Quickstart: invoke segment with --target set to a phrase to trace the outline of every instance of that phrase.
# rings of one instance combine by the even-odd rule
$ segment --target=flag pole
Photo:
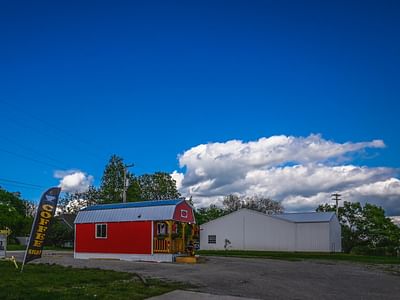
[[[26,248],[20,272],[22,273],[24,268],[26,258],[28,250],[30,244],[30,240],[31,240],[34,228],[36,223],[37,216],[39,209],[39,205],[36,210],[35,216],[32,224],[31,231],[29,237],[29,239],[27,241]],[[37,204],[40,205],[40,204],[41,203]]]
[[[42,196],[39,202],[34,219],[32,225],[31,232],[28,241],[27,246],[21,268],[21,273],[23,272],[24,266],[26,263],[34,259],[42,257],[43,245],[46,235],[45,233],[49,226],[51,220],[54,216],[57,205],[58,198],[62,188],[56,187],[47,190]],[[40,215],[40,221],[42,225],[36,224],[39,219],[39,213]]]

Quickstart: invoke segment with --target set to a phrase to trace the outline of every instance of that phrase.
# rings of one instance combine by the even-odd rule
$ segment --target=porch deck
[[[155,222],[155,227],[153,241],[153,253],[172,254],[179,254],[188,253],[188,244],[193,241],[196,235],[197,229],[196,224],[190,224],[181,222],[171,221],[165,221],[161,222]]]

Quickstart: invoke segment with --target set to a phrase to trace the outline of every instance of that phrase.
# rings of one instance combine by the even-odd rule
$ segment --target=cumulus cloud
[[[174,179],[176,183],[176,185],[178,190],[181,189],[182,185],[182,182],[184,178],[184,175],[181,173],[176,172],[178,171],[174,171],[171,175],[172,179]]]
[[[233,140],[222,143],[201,144],[186,151],[179,156],[180,167],[187,170],[183,173],[173,172],[173,178],[178,182],[181,193],[186,196],[192,196],[199,206],[203,206],[211,204],[220,204],[223,196],[233,193],[245,195],[260,195],[281,201],[288,211],[295,211],[314,210],[318,204],[329,202],[331,193],[338,192],[343,194],[343,199],[351,201],[361,201],[372,200],[381,205],[392,213],[400,212],[400,182],[395,176],[396,170],[390,168],[357,166],[350,163],[355,153],[366,151],[367,148],[383,148],[386,144],[381,140],[353,143],[338,143],[323,139],[321,135],[311,135],[307,137],[281,136],[262,138],[256,141],[245,142],[237,140]]]
[[[89,186],[93,184],[93,180],[94,180],[93,176],[87,174],[79,170],[69,170],[65,171],[59,170],[54,172],[54,177],[60,179],[60,183],[59,185],[62,189],[63,192],[84,192],[88,190]]]
[[[400,227],[400,216],[394,216],[392,217],[391,218],[392,222],[396,224],[396,225]]]

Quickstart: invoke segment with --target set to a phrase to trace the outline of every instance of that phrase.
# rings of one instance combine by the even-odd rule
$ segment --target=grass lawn
[[[380,264],[400,264],[400,258],[396,257],[374,256],[370,256],[354,255],[342,253],[323,253],[301,252],[281,252],[259,251],[251,251],[229,250],[225,251],[223,250],[218,251],[206,250],[198,251],[197,250],[197,254],[207,256],[223,256],[236,257],[259,258],[276,259],[294,261],[307,260],[305,259],[316,260],[326,260],[345,261],[365,263]]]
[[[149,297],[159,295],[183,287],[181,284],[176,283],[164,282],[157,280],[148,280],[146,286],[139,280],[135,274],[96,269],[80,269],[68,268],[56,265],[28,264],[26,265],[23,273],[16,269],[11,262],[5,261],[0,261],[0,299],[95,299],[144,299]]]
[[[24,246],[16,244],[8,244],[7,247],[7,251],[25,250],[26,248],[26,246]]]
[[[22,250],[26,250],[26,246],[24,246],[16,244],[8,244],[7,247],[7,251],[13,251]],[[69,251],[73,251],[73,248],[62,248],[49,246],[45,246],[44,249],[44,250]]]

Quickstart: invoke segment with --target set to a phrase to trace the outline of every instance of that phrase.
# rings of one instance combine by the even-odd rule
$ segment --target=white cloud
[[[59,185],[62,189],[63,192],[84,192],[88,190],[89,186],[93,184],[93,180],[94,180],[93,176],[87,174],[81,171],[77,170],[71,170],[63,171],[59,170],[54,172],[54,177],[60,179],[60,183]]]
[[[178,190],[182,187],[182,181],[184,177],[185,176],[181,173],[177,173],[179,172],[175,171],[171,174],[170,174],[172,178],[176,181],[176,185]]]
[[[390,217],[393,223],[394,223],[398,226],[400,227],[400,216],[393,216],[391,217]]]
[[[382,167],[374,168],[344,164],[350,162],[355,152],[362,152],[369,148],[385,148],[384,142],[380,140],[356,143],[337,143],[324,139],[319,135],[311,135],[307,137],[297,137],[280,135],[248,142],[233,140],[222,143],[201,144],[186,151],[179,156],[180,168],[187,168],[185,173],[174,172],[174,178],[179,178],[179,189],[184,196],[192,196],[198,205],[220,204],[223,196],[231,193],[263,195],[281,201],[288,211],[314,210],[318,204],[329,202],[331,193],[337,191],[343,194],[343,199],[354,201],[362,201],[374,199],[375,203],[380,204],[390,212],[400,211],[400,182],[395,176],[396,170]]]

